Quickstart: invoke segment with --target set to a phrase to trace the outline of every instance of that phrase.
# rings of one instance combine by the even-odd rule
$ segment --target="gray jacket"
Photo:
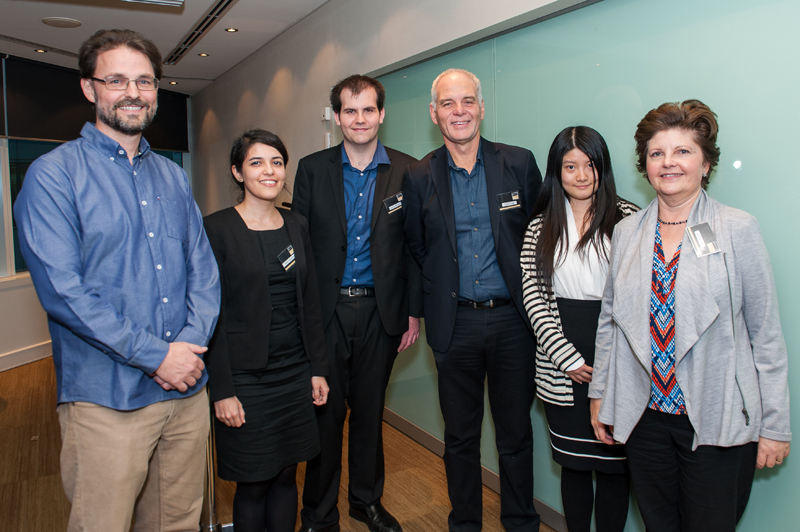
[[[684,236],[675,287],[675,371],[695,434],[693,445],[734,446],[757,440],[761,437],[782,441],[791,441],[788,386],[787,353],[781,328],[772,268],[757,222],[753,216],[715,201],[702,191],[691,210],[687,226],[709,222],[722,252],[698,258],[688,238]],[[651,357],[649,315],[654,239],[658,205],[655,199],[646,209],[621,221],[616,227],[612,241],[610,266],[596,340],[596,357],[589,398],[603,398],[599,420],[614,427],[614,439],[626,442],[648,404],[651,388]]]

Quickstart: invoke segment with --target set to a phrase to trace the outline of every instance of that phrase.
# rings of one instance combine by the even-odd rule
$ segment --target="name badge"
[[[291,267],[295,265],[295,255],[294,250],[292,245],[290,244],[286,249],[281,252],[278,256],[279,261],[286,271],[289,271]]]
[[[388,212],[391,213],[399,211],[402,209],[402,205],[403,195],[402,191],[398,192],[398,193],[383,200],[383,202],[386,207]]]
[[[501,211],[510,209],[519,208],[522,206],[519,198],[519,191],[514,191],[512,192],[502,193],[497,195],[499,206],[499,210]]]
[[[716,236],[708,223],[706,222],[690,227],[685,228],[687,235],[698,258],[721,252],[716,240]]]

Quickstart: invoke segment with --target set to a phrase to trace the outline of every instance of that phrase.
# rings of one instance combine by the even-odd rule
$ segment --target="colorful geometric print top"
[[[674,289],[681,249],[679,245],[671,261],[666,265],[661,239],[659,222],[656,229],[651,287],[650,322],[652,361],[651,396],[648,408],[671,414],[686,415],[686,410],[683,393],[675,377],[675,335],[674,324],[675,302]]]

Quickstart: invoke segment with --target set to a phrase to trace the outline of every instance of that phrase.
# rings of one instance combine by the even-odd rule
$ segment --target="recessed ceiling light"
[[[239,30],[235,28],[228,28],[224,31],[231,33],[238,32]]]
[[[78,27],[82,25],[82,23],[76,19],[60,17],[50,17],[42,19],[42,22],[47,25],[58,28],[74,28]]]
[[[178,85],[178,82],[174,81],[170,81],[169,84],[172,85]]]
[[[46,53],[46,50],[42,49],[35,49],[34,51],[38,53]]]
[[[199,53],[198,55],[201,57],[209,57],[209,54],[205,53]]]
[[[178,7],[183,6],[184,0],[122,0],[125,1],[135,3],[140,3],[160,5],[170,6],[174,7]]]

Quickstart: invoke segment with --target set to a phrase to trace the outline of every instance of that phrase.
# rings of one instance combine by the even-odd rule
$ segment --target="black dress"
[[[598,441],[593,431],[590,418],[590,402],[588,396],[588,384],[572,381],[573,406],[560,406],[543,401],[550,433],[553,460],[561,466],[583,471],[594,470],[612,474],[623,474],[627,469],[623,445],[608,445]],[[571,342],[583,357],[587,365],[594,367],[595,345],[598,320],[601,309],[601,300],[581,300],[557,298],[558,311],[564,337]]]
[[[311,369],[299,332],[295,266],[286,271],[277,256],[290,245],[288,233],[285,226],[276,230],[256,231],[268,269],[270,295],[273,307],[269,342],[270,348],[267,367],[260,370],[231,370],[237,399],[242,403],[246,421],[240,428],[230,427],[215,419],[218,472],[221,479],[240,482],[258,482],[271,479],[287,466],[309,460],[319,453],[319,437],[312,398]]]

